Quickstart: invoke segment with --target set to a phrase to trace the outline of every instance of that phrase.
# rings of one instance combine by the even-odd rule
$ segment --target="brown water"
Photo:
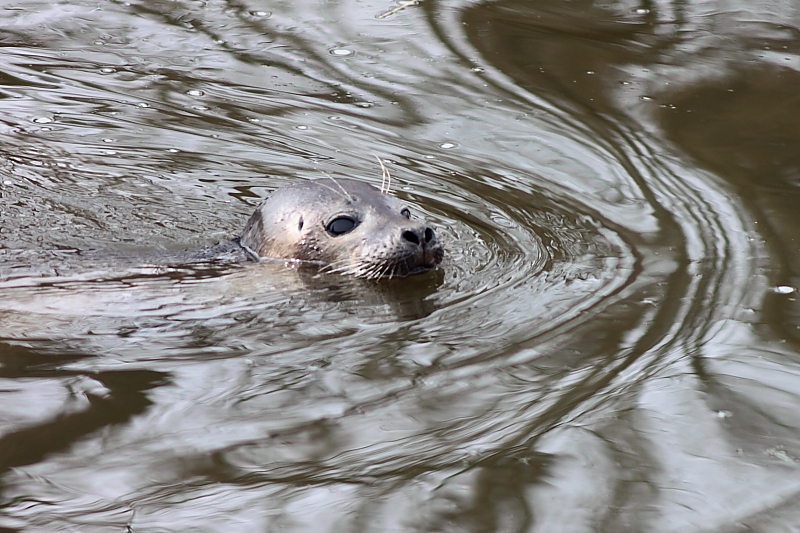
[[[381,1],[10,1],[0,12],[0,531],[191,531],[758,532],[796,531],[800,523],[800,312],[797,300],[800,222],[800,7],[778,1],[641,2],[428,0],[382,18],[398,4]],[[447,245],[442,272],[395,283],[371,284],[315,277],[280,264],[242,266],[163,259],[237,234],[258,200],[281,185],[327,173],[380,183],[379,155],[394,174],[394,193],[415,203]]]

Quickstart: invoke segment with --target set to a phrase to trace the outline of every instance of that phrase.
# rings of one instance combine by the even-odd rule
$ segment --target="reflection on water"
[[[799,391],[796,227],[798,15],[792,4],[636,3],[429,0],[385,16],[396,4],[366,2],[71,2],[67,5],[21,0],[0,10],[0,132],[0,430],[0,528],[11,531],[272,531],[784,531],[798,523]],[[448,253],[440,273],[376,285],[292,269],[282,263],[240,264],[183,254],[235,236],[260,198],[286,183],[327,173],[380,183],[376,154],[391,167],[395,194],[415,204],[444,242]]]

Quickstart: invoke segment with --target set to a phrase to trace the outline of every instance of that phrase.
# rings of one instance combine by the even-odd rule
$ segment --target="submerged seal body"
[[[323,270],[371,279],[402,277],[427,271],[439,264],[444,256],[443,246],[431,228],[411,218],[410,206],[368,184],[356,180],[328,178],[303,182],[279,189],[259,205],[247,223],[240,240],[242,246],[260,258],[289,259],[324,263]]]

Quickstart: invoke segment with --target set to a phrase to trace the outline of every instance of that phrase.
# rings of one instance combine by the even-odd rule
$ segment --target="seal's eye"
[[[334,237],[348,233],[354,229],[357,225],[356,220],[348,216],[340,216],[331,221],[326,227],[326,231]]]
[[[403,208],[400,212],[401,215],[405,217],[410,219],[411,214],[409,209],[407,208]]]

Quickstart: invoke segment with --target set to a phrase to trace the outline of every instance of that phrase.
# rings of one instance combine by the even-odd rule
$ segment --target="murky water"
[[[21,0],[0,6],[0,528],[4,531],[565,531],[793,531],[800,522],[800,309],[798,305],[800,144],[800,10],[792,2],[554,2],[431,0],[388,14],[397,4],[379,1],[72,1],[60,3]],[[182,251],[222,242],[239,232],[259,199],[284,184],[331,173],[381,184],[376,155],[388,162],[396,195],[412,201],[445,242],[447,255],[440,272],[387,284],[322,277],[280,264],[246,265],[186,259]]]

